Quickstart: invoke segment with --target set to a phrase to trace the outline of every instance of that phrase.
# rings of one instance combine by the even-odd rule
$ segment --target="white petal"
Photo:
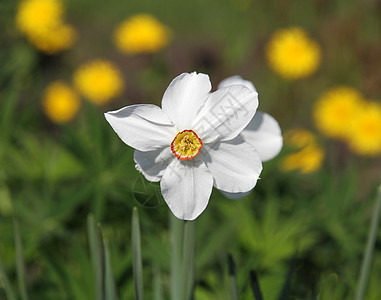
[[[258,106],[258,94],[254,92],[242,85],[233,85],[218,90],[209,96],[196,119],[191,127],[203,141],[203,143],[209,143],[218,140],[230,140],[236,137],[248,124],[254,115]]]
[[[150,151],[160,149],[166,146],[169,146],[177,132],[174,126],[168,117],[158,106],[149,104],[141,104],[139,105],[131,105],[118,110],[105,113],[105,117],[115,131],[124,143],[140,151]]]
[[[198,74],[194,72],[192,73],[184,73],[176,77],[169,85],[164,94],[162,101],[162,108],[176,125],[178,130],[189,129],[190,125],[205,102],[211,89],[211,85],[208,74]]]
[[[216,143],[212,145],[206,145],[203,154],[203,158],[214,179],[214,186],[220,190],[232,193],[238,193],[250,191],[255,186],[260,174],[262,170],[262,164],[257,151],[239,136],[231,141]]]
[[[253,118],[245,129],[240,134],[246,142],[250,144],[257,150],[262,161],[266,161],[272,159],[279,153],[282,148],[283,144],[283,140],[280,127],[277,121],[271,116],[269,114],[257,111]]]
[[[144,152],[135,149],[134,155],[134,159],[136,163],[136,169],[142,173],[147,180],[152,182],[156,182],[160,181],[165,170],[172,160],[176,158],[169,146],[161,149],[152,151]]]
[[[208,203],[212,190],[213,184],[213,180],[212,176],[205,165],[202,161],[193,159],[188,161],[182,161],[177,159],[172,161],[165,171],[161,181],[161,191],[164,198],[171,211],[177,218],[187,220],[194,220],[204,211]]]
[[[247,80],[244,80],[241,76],[237,75],[235,75],[227,78],[221,81],[218,86],[218,89],[232,85],[242,84],[248,88],[253,91],[256,91],[256,89],[252,82]]]

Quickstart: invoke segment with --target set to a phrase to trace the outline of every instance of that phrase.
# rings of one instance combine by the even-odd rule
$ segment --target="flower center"
[[[194,131],[190,130],[183,130],[176,135],[171,144],[171,149],[177,158],[183,160],[191,159],[198,155],[203,145],[201,140]]]

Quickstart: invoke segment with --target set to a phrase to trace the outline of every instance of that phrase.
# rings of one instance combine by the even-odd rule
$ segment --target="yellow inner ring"
[[[178,158],[183,159],[189,159],[195,157],[199,152],[199,151],[202,147],[202,142],[194,132],[190,130],[185,130],[182,132],[178,133],[172,143],[172,150]]]

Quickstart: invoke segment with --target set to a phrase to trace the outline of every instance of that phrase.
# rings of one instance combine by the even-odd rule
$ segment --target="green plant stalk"
[[[181,277],[182,271],[182,265],[181,267],[182,259],[182,244],[183,226],[183,222],[178,219],[170,212],[170,223],[171,245],[171,280],[170,285],[171,283],[171,288],[170,292],[172,300],[177,300],[181,299],[182,293]]]
[[[368,284],[368,280],[371,267],[374,249],[375,243],[376,241],[379,222],[381,210],[381,184],[378,188],[378,194],[376,199],[375,206],[372,217],[370,229],[369,230],[367,242],[363,259],[359,278],[357,292],[354,300],[360,300],[364,299],[364,298]]]
[[[6,275],[1,259],[0,260],[0,287],[3,287],[8,300],[16,300],[15,294],[14,293],[11,287],[10,281]]]
[[[182,281],[183,279],[182,286],[183,296],[181,299],[189,300],[191,297],[193,288],[194,276],[194,264],[195,242],[195,221],[184,221],[184,232],[183,243],[182,274]]]
[[[95,300],[102,300],[103,296],[103,279],[102,275],[103,273],[103,269],[101,261],[101,254],[98,236],[97,229],[93,215],[89,215],[87,221],[88,231],[88,235],[90,251],[91,259],[94,272]]]
[[[134,207],[132,215],[132,244],[133,266],[133,272],[135,288],[135,298],[138,300],[144,300],[143,285],[142,257],[141,252],[141,239],[140,230],[139,217],[138,212],[136,207]]]
[[[19,226],[17,221],[14,217],[13,221],[14,229],[15,240],[16,256],[16,264],[18,283],[19,288],[21,297],[22,300],[29,300],[28,296],[25,283],[25,272],[23,256],[22,242],[21,241]]]

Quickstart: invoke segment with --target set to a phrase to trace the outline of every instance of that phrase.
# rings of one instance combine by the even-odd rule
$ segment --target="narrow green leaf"
[[[230,295],[232,300],[237,300],[239,299],[238,294],[238,286],[236,276],[236,267],[235,262],[232,255],[230,253],[228,256],[228,269],[230,284]]]
[[[108,245],[107,241],[104,240],[103,243],[104,247],[105,263],[105,271],[104,275],[105,283],[105,300],[115,300],[116,298],[116,291],[114,278],[112,269],[111,264],[109,252]]]
[[[5,292],[6,295],[8,300],[16,300],[16,298],[11,286],[10,282],[7,276],[6,275],[1,259],[0,260],[0,288],[4,288]]]
[[[97,227],[95,223],[94,216],[89,214],[87,221],[88,231],[88,236],[90,251],[91,258],[94,274],[95,300],[103,300],[103,270],[100,244],[97,232]]]
[[[255,300],[263,300],[263,297],[261,291],[257,274],[255,270],[251,270],[250,273],[250,283],[253,293]]]
[[[135,288],[135,298],[138,300],[144,300],[143,287],[143,277],[142,264],[141,245],[140,226],[139,221],[139,217],[138,212],[136,207],[134,207],[132,217],[132,242],[133,264],[133,272]]]
[[[181,280],[182,268],[181,264],[182,262],[182,243],[183,227],[184,223],[178,219],[170,212],[170,219],[171,241],[171,299],[176,300],[181,299],[182,293],[182,284]]]
[[[22,245],[18,223],[14,217],[13,221],[14,229],[15,240],[16,258],[16,266],[18,282],[21,298],[23,300],[29,300],[26,288],[25,279],[25,271],[23,255],[23,250]]]
[[[183,299],[188,300],[192,298],[193,287],[194,281],[194,264],[195,242],[195,221],[184,221],[184,227],[183,250],[183,256],[182,269],[183,281],[182,285],[183,293]]]
[[[355,298],[357,300],[363,300],[365,296],[368,284],[368,279],[371,267],[373,256],[374,249],[376,240],[381,210],[381,184],[378,189],[378,194],[376,198],[374,211],[373,212],[371,223],[368,235],[367,243],[366,245],[360,273],[358,284],[357,292]]]
[[[163,298],[162,285],[161,280],[161,276],[159,268],[156,264],[153,271],[154,281],[154,300],[162,300]]]

